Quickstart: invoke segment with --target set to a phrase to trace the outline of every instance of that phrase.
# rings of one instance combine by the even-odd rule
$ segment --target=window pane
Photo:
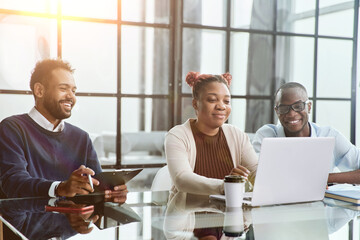
[[[99,0],[75,0],[77,1],[69,0],[61,0],[62,12],[63,15],[82,17],[100,18],[109,19],[117,19],[117,0],[107,0],[103,1]]]
[[[276,67],[276,78],[281,80],[281,83],[286,82],[291,82],[293,81],[298,82],[305,86],[308,92],[309,97],[313,96],[312,95],[313,87],[314,47],[314,38],[298,37],[277,37],[276,46],[277,50]]]
[[[41,59],[57,56],[57,42],[56,21],[51,19],[44,19],[32,17],[28,17],[8,15],[4,15],[0,14],[0,82],[0,89],[30,90],[29,83],[32,70],[35,66],[36,62]]]
[[[350,101],[322,101],[318,100],[317,102],[316,119],[317,123],[324,126],[328,125],[329,126],[333,127],[343,134],[346,138],[350,140],[350,124],[351,110],[351,106]]]
[[[212,26],[226,26],[226,0],[184,0],[183,3],[184,22],[187,23],[198,24]]]
[[[155,99],[147,98],[143,99],[137,98],[122,98],[121,103],[121,131],[124,132],[152,131],[156,130],[157,131],[168,130],[169,122],[168,99]]]
[[[0,3],[0,8],[7,9],[24,11],[28,11],[42,13],[47,13],[56,14],[57,10],[57,1],[51,0],[1,0]]]
[[[76,104],[73,109],[71,117],[68,119],[66,121],[79,127],[86,131],[90,134],[100,134],[103,132],[116,132],[116,97],[88,97],[78,96]]]
[[[244,131],[245,127],[246,117],[246,99],[234,99],[234,98],[231,100],[232,110],[228,120],[229,123],[234,125],[238,127],[242,130]]]
[[[74,75],[79,91],[84,92],[94,92],[117,93],[117,87],[117,26],[112,24],[107,24],[71,21],[63,21],[62,36],[63,44],[62,42],[63,59],[68,60],[72,66],[76,69]]]
[[[195,110],[194,109],[192,105],[192,98],[187,97],[183,97],[185,98],[182,98],[182,108],[181,106],[182,111],[182,115],[181,122],[183,123],[190,118],[196,118]]]
[[[246,89],[247,73],[248,63],[249,37],[249,33],[231,33],[231,40],[230,45],[231,49],[230,52],[230,73],[232,74],[233,80],[231,83],[231,93],[237,95],[246,95]]]
[[[257,29],[264,30],[273,30],[273,21],[274,17],[273,10],[276,2],[275,0],[261,1],[261,4],[257,1],[251,0],[232,0],[231,17],[231,26],[235,28]]]
[[[125,21],[143,22],[152,23],[158,23],[169,24],[169,18],[170,0],[121,0],[122,5],[121,8],[122,20]]]
[[[335,6],[333,5],[338,5],[338,6],[344,3],[349,4],[349,2],[352,2],[353,5],[353,1],[351,0],[319,0],[319,5],[320,9],[326,7]]]
[[[317,93],[318,97],[338,97],[351,98],[351,78],[352,56],[352,41],[342,40],[319,39],[318,46],[318,75]]]
[[[191,93],[190,89],[185,82],[185,78],[186,74],[190,71],[197,71],[201,73],[218,74],[224,73],[225,65],[225,32],[222,31],[204,30],[184,28],[183,35],[183,69],[182,80],[183,78],[182,91],[184,92]]]
[[[272,35],[258,34],[236,33],[231,33],[231,40],[230,63],[230,73],[233,74],[233,79],[231,89],[232,94],[239,95],[269,95],[273,93],[272,85],[273,65],[272,63],[274,54],[273,39]]]
[[[288,31],[296,33],[313,34],[314,34],[315,24],[315,17],[307,17],[302,19],[296,20],[293,24],[293,30],[286,30]]]
[[[169,64],[169,33],[168,29],[150,28],[131,26],[122,26],[122,49],[121,53],[123,59],[121,68],[122,88],[122,93],[143,94],[168,94]]]
[[[34,106],[34,100],[33,95],[29,95],[9,94],[0,94],[0,122],[5,118],[10,116],[19,114],[28,113],[30,109]]]
[[[248,133],[254,133],[261,127],[265,124],[268,124],[274,122],[271,118],[271,112],[274,111],[274,107],[271,105],[271,101],[270,100],[262,99],[247,99],[246,106],[246,114],[245,129],[244,131]]]
[[[320,9],[319,24],[319,35],[339,36],[348,37],[352,37],[353,35],[354,10],[351,8],[347,10],[336,10],[335,6],[333,10],[330,6],[331,11],[326,11],[326,8]]]
[[[314,34],[315,26],[315,13],[316,1],[312,0],[295,0],[291,1],[284,1],[278,2],[277,9],[277,29],[278,31],[299,33]]]

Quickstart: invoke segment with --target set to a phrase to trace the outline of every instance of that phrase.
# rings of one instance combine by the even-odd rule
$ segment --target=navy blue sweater
[[[53,132],[45,130],[29,117],[27,113],[10,117],[3,120],[0,124],[0,182],[2,190],[7,197],[44,196],[48,196],[48,191],[51,185],[55,181],[62,181],[67,180],[73,171],[83,165],[92,169],[97,173],[101,172],[101,168],[91,141],[88,134],[79,128],[65,122],[64,131],[58,132]]]

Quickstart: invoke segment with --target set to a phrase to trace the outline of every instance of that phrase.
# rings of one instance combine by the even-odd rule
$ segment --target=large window
[[[273,110],[274,102],[273,96],[276,89],[285,82],[294,81],[300,82],[307,88],[310,99],[313,103],[312,120],[321,125],[330,125],[341,131],[350,141],[355,142],[355,117],[357,84],[356,77],[357,49],[358,15],[358,1],[340,0],[336,1],[314,0],[305,1],[301,0],[259,0],[203,1],[183,0],[182,39],[182,79],[189,70],[215,73],[219,74],[228,71],[233,74],[233,85],[231,89],[233,110],[229,121],[247,132],[254,132],[265,123],[278,123]],[[179,111],[183,110],[181,121],[193,114],[189,111],[191,102],[190,88],[184,85],[180,93],[183,99],[179,107]]]
[[[171,10],[171,2],[166,0],[109,0],[105,1],[33,0],[5,0],[0,2],[0,47],[1,51],[0,62],[0,93],[1,103],[0,120],[12,114],[28,112],[33,105],[33,99],[29,87],[30,74],[37,61],[46,58],[61,58],[69,61],[76,70],[74,75],[78,90],[78,100],[71,117],[67,121],[76,125],[90,133],[103,164],[113,167],[137,165],[160,166],[165,163],[162,147],[143,149],[135,145],[141,140],[145,143],[154,141],[149,134],[154,131],[165,133],[173,124],[173,94],[170,88],[173,77],[172,54],[173,50],[172,37],[173,28],[170,24]],[[144,152],[136,157],[130,155],[133,150]],[[139,133],[140,140],[133,137],[133,133]],[[149,161],[149,155],[155,155]]]
[[[109,0],[105,1],[85,0],[1,0],[0,8],[0,120],[10,115],[28,112],[33,105],[33,99],[29,87],[30,73],[39,59],[59,57],[69,61],[76,70],[74,75],[78,88],[78,101],[68,121],[89,132],[104,166],[113,167],[154,167],[164,165],[163,140],[165,132],[175,125],[195,116],[191,103],[191,89],[183,82],[187,71],[218,74],[229,71],[233,75],[232,92],[232,112],[228,121],[247,132],[254,132],[264,124],[277,122],[273,109],[274,104],[273,93],[284,82],[297,81],[305,86],[313,103],[312,120],[322,125],[332,125],[354,143],[356,139],[356,100],[358,85],[356,79],[359,0],[154,0]]]

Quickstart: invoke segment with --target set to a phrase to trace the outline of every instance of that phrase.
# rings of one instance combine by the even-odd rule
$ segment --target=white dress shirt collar
[[[65,123],[62,119],[61,121],[55,129],[54,130],[54,125],[50,122],[34,107],[29,111],[28,115],[38,124],[45,129],[49,131],[55,132],[59,132],[63,130],[65,126]]]

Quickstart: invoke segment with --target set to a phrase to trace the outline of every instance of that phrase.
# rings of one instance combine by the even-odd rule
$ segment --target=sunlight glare
[[[1,0],[0,3],[0,8],[5,9],[17,10],[22,11],[27,11],[41,13],[47,13],[56,14],[57,8],[57,1],[55,0]]]

